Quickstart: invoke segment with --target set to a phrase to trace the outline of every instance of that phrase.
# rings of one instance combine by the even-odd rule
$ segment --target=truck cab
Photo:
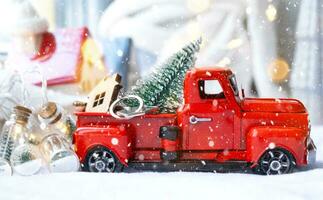
[[[310,126],[307,112],[303,104],[295,99],[245,98],[239,91],[235,76],[229,68],[196,68],[187,72],[184,83],[184,101],[175,114],[147,114],[130,119],[122,120],[113,118],[107,113],[77,113],[77,130],[74,135],[76,151],[87,171],[120,171],[129,167],[153,170],[171,171],[175,170],[208,171],[249,167],[263,174],[282,174],[291,172],[295,166],[305,166],[315,159],[315,146],[310,137]],[[103,155],[109,155],[110,160],[114,159],[114,168],[106,170],[109,165]],[[105,167],[99,169],[94,166],[100,163]]]
[[[178,114],[179,124],[185,125],[181,127],[184,134],[182,139],[186,142],[183,147],[188,150],[222,150],[237,149],[237,144],[235,147],[235,142],[240,142],[240,138],[236,138],[234,133],[239,133],[240,121],[242,115],[240,107],[241,100],[240,99],[235,77],[230,70],[217,70],[204,68],[203,70],[197,69],[188,72],[184,84],[184,104],[182,108],[180,108]]]

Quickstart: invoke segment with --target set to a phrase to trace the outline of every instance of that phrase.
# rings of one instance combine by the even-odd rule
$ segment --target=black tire
[[[96,146],[88,151],[85,160],[83,164],[84,167],[83,167],[85,171],[101,173],[106,173],[121,172],[123,168],[123,166],[112,151],[107,148],[103,146]]]
[[[295,167],[295,160],[291,153],[286,150],[280,148],[276,148],[274,149],[270,149],[265,152],[260,158],[258,162],[258,166],[255,168],[256,172],[265,175],[274,175],[287,174],[292,172]]]

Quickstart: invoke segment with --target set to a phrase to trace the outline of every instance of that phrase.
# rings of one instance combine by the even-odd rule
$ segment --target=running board
[[[133,170],[138,171],[150,171],[159,172],[180,171],[186,171],[190,172],[194,171],[205,172],[231,172],[245,170],[249,168],[250,164],[246,162],[238,161],[222,162],[222,163],[210,161],[183,161],[179,162],[130,162],[128,163],[128,167],[125,167],[123,171],[128,172],[132,172]]]

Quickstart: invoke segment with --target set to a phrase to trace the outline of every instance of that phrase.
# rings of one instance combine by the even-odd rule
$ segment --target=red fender
[[[251,166],[255,166],[263,153],[270,148],[280,148],[284,149],[288,151],[292,154],[295,159],[297,166],[303,166],[307,164],[306,155],[307,157],[306,143],[307,133],[303,130],[298,128],[280,127],[272,127],[262,126],[260,127],[255,127],[250,130],[247,135],[247,161],[254,164]]]
[[[109,126],[105,128],[87,127],[82,128],[78,128],[74,134],[74,144],[76,148],[75,151],[79,158],[81,162],[83,162],[89,150],[94,147],[99,145],[104,146],[112,151],[122,164],[127,166],[128,159],[131,157],[132,153],[131,143],[131,139],[124,125],[119,125],[117,126]]]

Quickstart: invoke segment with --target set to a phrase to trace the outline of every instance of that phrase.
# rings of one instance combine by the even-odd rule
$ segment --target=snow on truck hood
[[[241,105],[243,111],[250,112],[266,112],[287,113],[302,113],[306,112],[306,108],[304,106],[299,100],[293,99],[277,99],[271,98],[273,99],[265,98],[246,98],[242,100]]]

